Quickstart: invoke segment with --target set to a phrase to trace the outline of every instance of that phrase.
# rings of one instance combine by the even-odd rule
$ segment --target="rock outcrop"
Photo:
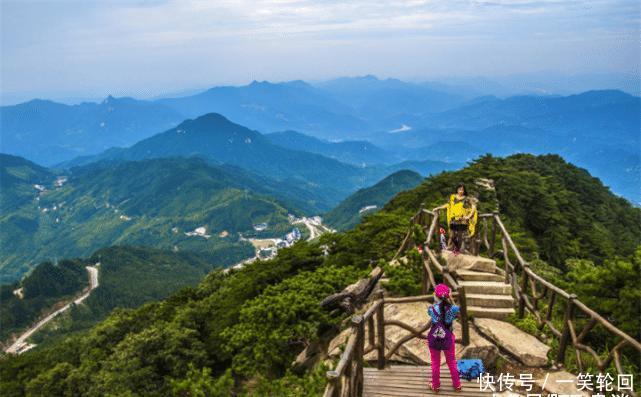
[[[525,365],[529,366],[538,367],[546,365],[548,361],[547,355],[550,349],[550,347],[540,341],[535,337],[506,322],[488,318],[475,318],[473,322],[482,334],[499,346],[503,348]]]

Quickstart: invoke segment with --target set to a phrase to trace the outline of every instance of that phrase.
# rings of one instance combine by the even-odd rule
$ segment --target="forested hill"
[[[5,283],[17,280],[40,262],[65,257],[88,256],[98,249],[115,244],[143,245],[170,250],[200,252],[216,265],[230,265],[252,256],[254,250],[248,242],[238,240],[239,233],[254,233],[253,224],[269,222],[270,228],[264,232],[279,236],[291,230],[287,214],[300,214],[299,208],[308,208],[309,197],[299,188],[269,180],[235,167],[214,165],[197,158],[168,158],[116,163],[93,163],[58,176],[23,159],[0,154],[0,172],[11,177],[0,180],[0,201],[4,210],[0,217],[0,282]],[[207,233],[203,236],[185,234],[203,226]]]
[[[378,210],[393,197],[399,192],[416,186],[424,179],[421,175],[415,172],[408,170],[401,170],[388,176],[371,187],[360,189],[356,192],[344,200],[336,207],[331,211],[324,215],[324,219],[327,224],[341,231],[349,229],[359,223],[362,217]]]
[[[479,195],[481,212],[498,209],[516,243],[534,267],[544,269],[554,282],[574,291],[594,309],[631,334],[640,329],[637,307],[640,290],[641,251],[639,245],[641,211],[613,195],[595,178],[555,156],[516,155],[504,159],[487,156],[479,159],[460,171],[443,173],[429,178],[413,190],[400,193],[379,212],[367,217],[354,230],[322,236],[320,243],[303,242],[282,251],[274,260],[253,263],[240,270],[227,273],[213,271],[196,288],[187,288],[163,301],[148,304],[136,310],[117,311],[88,332],[67,338],[56,344],[0,361],[0,385],[4,395],[130,395],[153,396],[180,395],[319,395],[324,385],[323,368],[295,374],[291,370],[291,362],[304,348],[335,331],[343,318],[323,310],[319,304],[322,299],[368,273],[374,260],[391,259],[407,229],[407,221],[423,201],[428,209],[443,203],[459,181],[465,182],[470,192]],[[418,282],[421,274],[407,274],[406,283]]]

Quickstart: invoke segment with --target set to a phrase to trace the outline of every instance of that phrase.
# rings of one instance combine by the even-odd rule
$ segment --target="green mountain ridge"
[[[364,168],[346,164],[317,154],[287,149],[273,144],[263,135],[240,125],[233,123],[220,114],[210,113],[191,120],[187,120],[176,127],[143,140],[128,148],[112,149],[96,156],[78,159],[64,164],[67,168],[103,160],[120,161],[182,156],[183,157],[197,156],[213,162],[233,165],[276,180],[298,185],[315,194],[319,201],[318,206],[327,209],[358,187],[369,184],[387,171],[382,168],[368,167]]]

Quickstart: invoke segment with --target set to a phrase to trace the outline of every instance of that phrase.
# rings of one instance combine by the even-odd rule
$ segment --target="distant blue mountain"
[[[323,137],[338,138],[356,132],[367,131],[371,128],[366,121],[355,115],[353,109],[320,90],[302,81],[279,83],[259,82],[255,81],[248,85],[237,87],[216,87],[195,95],[185,97],[160,99],[157,103],[167,106],[189,117],[194,117],[213,112],[222,114],[240,124],[264,132],[283,130],[297,130]]]
[[[271,142],[279,146],[294,150],[299,150],[319,154],[343,162],[356,165],[389,164],[395,161],[401,161],[403,158],[385,150],[366,141],[349,141],[331,142],[320,139],[294,131],[273,132],[264,136]]]
[[[316,86],[333,97],[351,106],[362,118],[376,123],[385,122],[398,122],[404,116],[410,117],[423,114],[441,112],[461,104],[465,101],[464,97],[449,90],[444,86],[437,86],[433,84],[418,84],[405,82],[397,79],[379,79],[370,75],[364,77],[340,78],[321,83]],[[395,127],[395,123],[388,126]]]
[[[168,128],[184,119],[181,114],[161,104],[129,98],[114,98],[110,96],[100,103],[84,103],[71,106],[45,100],[34,100],[17,105],[0,107],[0,133],[2,152],[18,155],[45,165],[50,165],[82,155],[95,154],[114,146],[126,146],[131,145],[155,132]]]
[[[289,149],[273,144],[264,136],[258,132],[232,122],[220,114],[210,113],[194,119],[189,119],[166,131],[143,140],[128,148],[111,149],[95,156],[79,158],[61,165],[67,168],[83,165],[98,161],[110,161],[115,162],[170,157],[188,157],[197,156],[216,163],[222,163],[240,167],[277,180],[291,183],[315,193],[318,201],[316,205],[318,209],[327,209],[358,188],[369,185],[389,173],[385,167],[359,167],[347,164],[313,153]]]
[[[567,138],[587,141],[595,139],[604,142],[611,142],[612,136],[616,136],[616,142],[625,145],[638,144],[641,125],[641,98],[614,90],[591,91],[576,95],[564,96],[520,96],[503,99],[489,97],[484,100],[478,100],[445,112],[426,116],[425,124],[433,128],[482,129],[499,125],[509,125],[543,129],[561,134],[557,138]]]

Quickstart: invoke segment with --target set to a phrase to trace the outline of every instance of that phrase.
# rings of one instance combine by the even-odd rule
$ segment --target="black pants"
[[[451,222],[450,225],[450,229],[452,233],[452,241],[457,250],[460,250],[463,242],[463,236],[465,232],[468,228],[468,225],[464,223],[459,223]]]

